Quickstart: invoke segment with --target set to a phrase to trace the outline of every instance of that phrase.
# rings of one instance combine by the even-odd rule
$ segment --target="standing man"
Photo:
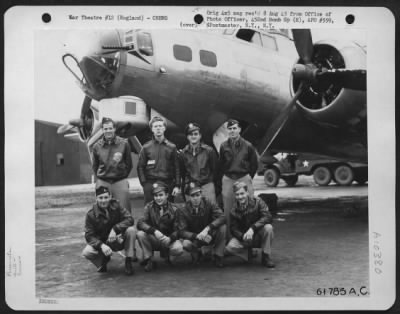
[[[110,190],[106,187],[101,186],[96,189],[96,204],[87,212],[85,222],[85,237],[87,244],[82,253],[84,257],[91,261],[97,268],[97,272],[107,272],[107,264],[110,260],[113,251],[118,251],[125,249],[126,258],[125,259],[125,273],[131,276],[134,272],[132,267],[132,263],[134,255],[134,248],[136,237],[136,231],[133,218],[128,210],[121,206],[117,200],[111,198]]]
[[[163,118],[155,116],[150,120],[149,125],[153,134],[153,139],[143,145],[142,150],[140,151],[137,169],[139,180],[143,188],[145,204],[153,200],[152,189],[153,184],[157,181],[161,181],[168,186],[168,193],[172,196],[171,199],[180,192],[180,172],[176,146],[165,138],[164,134],[166,129],[166,124]]]
[[[216,203],[216,199],[215,186],[214,182],[216,178],[217,165],[218,161],[216,152],[209,146],[201,142],[202,137],[200,127],[197,123],[189,123],[186,128],[185,131],[189,144],[182,150],[182,154],[185,172],[184,179],[184,185],[187,186],[191,182],[196,182],[201,188],[203,196],[209,199],[212,203]]]
[[[230,212],[235,200],[232,187],[236,181],[244,182],[248,187],[248,191],[251,196],[253,196],[254,192],[252,184],[252,180],[258,168],[258,159],[256,151],[252,144],[244,139],[240,135],[241,129],[237,120],[229,119],[227,123],[228,134],[229,138],[221,144],[220,151],[220,162],[221,170],[223,175],[222,180],[222,193],[224,213],[227,218],[228,234],[229,236],[230,216]]]
[[[153,268],[153,263],[152,258],[154,250],[160,250],[161,255],[167,255],[167,261],[169,261],[169,255],[174,256],[178,256],[182,254],[183,250],[181,242],[178,240],[177,221],[177,209],[176,205],[168,201],[168,188],[163,182],[157,182],[153,184],[152,189],[154,200],[147,204],[144,209],[144,215],[138,222],[138,231],[137,235],[139,244],[143,252],[143,262],[145,271],[150,272]]]
[[[269,268],[273,268],[274,264],[271,258],[271,247],[273,236],[272,217],[265,202],[261,199],[257,197],[250,197],[248,190],[248,186],[243,182],[236,182],[233,187],[235,195],[236,201],[230,215],[230,226],[232,237],[225,249],[232,254],[240,257],[247,261],[249,254],[249,250],[254,247],[261,247],[262,252],[261,261],[262,265]]]
[[[192,181],[188,187],[188,194],[190,197],[183,208],[179,210],[179,222],[178,227],[180,236],[183,240],[183,249],[191,253],[194,262],[198,262],[201,255],[201,248],[204,246],[213,246],[214,251],[215,263],[216,267],[224,267],[223,261],[226,232],[225,217],[222,211],[217,204],[211,202],[202,195],[201,187]]]
[[[93,162],[92,166],[96,179],[96,187],[103,186],[108,187],[113,197],[119,201],[121,205],[125,208],[132,214],[129,196],[129,184],[127,178],[132,168],[131,150],[128,141],[120,137],[115,134],[116,130],[114,121],[112,119],[103,117],[102,122],[103,137],[93,146],[92,160]]]

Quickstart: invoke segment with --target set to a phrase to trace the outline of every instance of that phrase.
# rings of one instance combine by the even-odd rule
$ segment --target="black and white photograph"
[[[163,27],[156,23],[139,24],[149,13],[126,15],[101,9],[78,14],[76,6],[73,12],[58,10],[48,17],[38,15],[43,21],[62,16],[67,26],[48,25],[30,30],[29,74],[29,130],[27,138],[8,137],[6,121],[6,164],[29,159],[31,175],[25,184],[32,201],[23,211],[30,213],[19,219],[8,206],[13,199],[18,208],[23,202],[15,194],[6,201],[6,294],[16,308],[26,308],[16,305],[17,281],[28,275],[30,297],[37,301],[37,308],[52,309],[292,309],[300,303],[306,309],[315,309],[323,303],[330,309],[362,309],[361,305],[388,308],[393,291],[385,292],[386,298],[379,291],[394,268],[394,256],[388,254],[394,242],[394,171],[390,166],[394,159],[394,99],[390,76],[380,76],[375,63],[377,43],[370,40],[378,35],[364,19],[352,27],[351,17],[341,21],[342,27],[317,24],[308,28],[292,22],[302,18],[309,24],[315,16],[325,24],[329,14],[302,14],[280,9],[272,21],[288,18],[292,23],[282,28],[259,22],[271,20],[272,10],[187,8],[187,15],[195,26]],[[6,87],[6,120],[14,121],[20,113],[17,100],[8,102],[19,90],[17,76],[6,69],[6,75],[13,78]],[[17,245],[22,242],[7,226],[18,223],[21,218],[31,237],[28,242],[30,257]],[[166,13],[149,15],[153,22],[173,18]],[[390,67],[394,51],[387,50],[383,69]],[[377,85],[387,87],[387,98],[377,94]],[[16,141],[29,147],[27,154],[14,147]],[[15,186],[17,178],[13,176],[5,186]],[[66,27],[78,19],[79,27]],[[385,181],[391,186],[383,192]]]

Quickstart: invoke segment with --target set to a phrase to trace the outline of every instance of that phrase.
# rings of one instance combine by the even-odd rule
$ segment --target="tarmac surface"
[[[124,274],[124,258],[117,253],[113,254],[107,273],[97,273],[95,267],[80,255],[85,245],[84,233],[84,220],[86,212],[94,201],[94,184],[36,188],[36,297],[48,298],[121,297],[317,297],[317,289],[344,288],[347,293],[353,288],[358,294],[369,290],[368,207],[368,185],[343,187],[332,184],[326,187],[316,186],[310,177],[301,177],[296,187],[286,187],[283,182],[276,188],[266,188],[261,177],[255,177],[254,184],[256,193],[276,193],[278,197],[278,211],[274,216],[274,227],[273,258],[276,265],[274,269],[260,267],[260,251],[250,264],[245,264],[240,258],[229,256],[225,258],[226,268],[216,269],[211,262],[204,262],[198,266],[190,264],[190,256],[186,253],[169,266],[156,254],[155,258],[159,268],[147,274],[138,263],[134,263],[135,275],[129,277]],[[143,194],[137,179],[130,179],[130,191],[135,221],[143,214]],[[139,259],[142,253],[137,245]]]

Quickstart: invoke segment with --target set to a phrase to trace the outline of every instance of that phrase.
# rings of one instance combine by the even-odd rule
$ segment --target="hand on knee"
[[[266,224],[265,226],[264,224],[264,228],[263,226],[265,232],[270,233],[274,232],[273,231],[273,226],[270,224]]]

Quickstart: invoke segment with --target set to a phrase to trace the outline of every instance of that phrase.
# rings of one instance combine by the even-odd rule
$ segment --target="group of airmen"
[[[125,250],[125,273],[130,276],[135,272],[131,263],[138,262],[135,246],[137,240],[142,252],[140,264],[148,272],[152,271],[156,265],[153,259],[154,251],[159,251],[161,256],[170,264],[185,252],[189,252],[193,263],[197,265],[206,257],[206,251],[211,252],[211,257],[216,267],[224,267],[224,256],[235,255],[247,261],[257,253],[252,248],[261,248],[261,266],[273,268],[274,264],[271,258],[271,245],[273,237],[272,217],[264,201],[254,195],[252,181],[257,169],[257,153],[252,144],[240,136],[241,129],[238,120],[230,119],[226,123],[229,138],[221,144],[219,157],[213,148],[203,143],[200,125],[190,122],[185,129],[188,145],[178,153],[176,145],[165,138],[166,122],[162,117],[153,117],[149,123],[153,136],[152,140],[144,144],[140,152],[137,167],[139,181],[143,188],[145,205],[143,215],[135,225],[129,199],[129,186],[127,178],[132,168],[131,150],[128,141],[116,135],[115,121],[104,117],[102,123],[103,137],[94,145],[92,153],[93,171],[96,177],[96,202],[86,215],[85,224],[85,237],[87,244],[83,251],[83,256],[92,262],[97,268],[97,272],[107,272],[107,264],[110,260],[113,251]],[[178,204],[173,202],[174,197],[181,193],[184,197],[186,203]],[[223,206],[219,206],[216,195],[221,193]]]

